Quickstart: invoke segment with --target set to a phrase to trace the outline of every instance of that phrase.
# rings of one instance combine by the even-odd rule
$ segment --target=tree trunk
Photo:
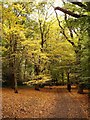
[[[64,74],[63,70],[61,74],[62,76],[62,85],[64,85]]]
[[[25,81],[26,77],[26,73],[25,75],[26,69],[27,65],[26,67],[27,63],[27,59],[26,58],[25,63],[24,74],[23,80],[24,79]]]
[[[18,93],[17,84],[17,80],[15,76],[14,80],[15,78],[15,93]]]
[[[34,68],[35,72],[35,75],[39,75],[40,69],[39,70],[39,65],[35,64]]]
[[[14,90],[15,93],[18,93],[17,84],[17,77],[16,76],[17,72],[16,67],[17,69],[17,63],[16,65],[17,61],[16,55],[14,55],[13,58],[13,68],[14,80],[15,85]],[[14,41],[13,46],[13,53],[16,54],[17,52],[16,53],[17,47],[17,42],[15,37],[14,39],[13,43]]]
[[[11,71],[10,76],[10,85],[13,90],[15,88],[14,75]]]
[[[10,43],[9,54],[8,58],[9,60],[9,86],[13,89],[14,89],[14,85],[15,85],[14,79],[13,66],[13,60],[12,56],[11,56],[13,52],[12,49],[13,48],[12,43],[12,36],[10,36],[10,41],[9,45]]]
[[[39,70],[39,65],[35,64],[34,68],[35,72],[35,75],[39,75],[40,69]],[[35,90],[40,90],[39,87],[39,85],[37,83],[35,86]]]
[[[13,77],[15,85],[14,86],[14,92],[17,93],[18,93],[17,81],[16,72],[17,72],[16,69],[16,60],[14,55],[14,65],[13,76],[15,77]]]
[[[35,90],[39,90],[37,91],[41,90],[39,89],[39,85],[37,83],[35,86]]]
[[[70,82],[69,74],[71,73],[67,72],[67,83],[71,83]]]
[[[71,87],[69,74],[70,74],[69,70],[67,73],[67,89],[70,93],[71,91]]]
[[[80,80],[81,82],[80,78],[81,74],[81,53],[82,55],[81,46],[81,42],[82,38],[79,38],[78,41],[78,46],[77,46],[75,51],[76,55],[76,68],[77,78],[77,82],[78,84]]]
[[[79,84],[81,85],[78,85],[78,93],[83,94],[83,85]]]

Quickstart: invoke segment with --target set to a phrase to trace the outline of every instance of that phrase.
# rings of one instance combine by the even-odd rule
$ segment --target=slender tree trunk
[[[84,85],[80,84],[78,86],[78,93],[83,94],[83,86]]]
[[[71,83],[70,82],[69,77],[69,72],[67,72],[67,84]]]
[[[80,63],[81,55],[82,54],[78,53],[76,55],[76,71],[77,77],[78,89],[78,93],[82,94],[83,92],[83,88],[80,84],[81,78],[80,79],[81,73],[81,67]]]
[[[15,82],[15,93],[18,93],[17,82],[16,76],[14,79],[16,80],[14,80]]]
[[[12,36],[10,36],[10,41],[9,45],[10,43],[9,47],[10,45],[9,52],[9,73],[10,71],[9,76],[9,84],[12,89],[14,89],[14,85],[15,85],[14,79],[13,66],[13,59],[12,55],[13,51],[12,40]]]
[[[82,78],[80,78],[82,74],[81,69],[81,58],[82,54],[81,47],[81,42],[82,38],[79,38],[78,41],[78,46],[77,46],[75,51],[76,55],[76,76],[78,77],[76,77],[78,85],[78,93],[83,93],[83,89],[82,88],[80,84],[79,86],[81,79]],[[81,88],[80,89],[80,87],[81,87]]]
[[[35,66],[34,70],[35,68],[35,75],[39,75],[40,69],[39,70],[39,65],[35,64],[34,68]],[[39,89],[39,85],[37,83],[35,86],[35,90],[39,90],[37,91],[41,90]]]
[[[62,85],[64,85],[64,74],[63,70],[61,74],[62,76]]]
[[[24,77],[23,77],[25,81],[26,77],[26,73],[25,75],[26,71],[27,64],[27,60],[26,58],[25,63],[24,73]]]
[[[18,94],[17,81],[17,77],[16,76],[17,72],[16,68],[17,66],[16,62],[17,64],[17,59],[15,54],[13,57],[13,71],[14,77],[15,89],[14,89],[16,94],[17,92]],[[17,46],[17,42],[15,37],[14,39],[13,43],[14,41],[13,46],[13,53],[16,54]]]
[[[67,71],[67,89],[70,93],[71,92],[71,88],[70,77],[70,75],[69,77],[70,73],[71,72]]]

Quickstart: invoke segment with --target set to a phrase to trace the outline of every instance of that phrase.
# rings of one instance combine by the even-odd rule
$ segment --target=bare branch
[[[56,11],[55,12],[56,16],[60,29],[61,27],[62,33],[68,42],[75,48],[76,48],[76,46],[74,42],[69,39],[68,38],[65,33],[64,28],[61,26],[60,21],[58,17],[58,15]]]
[[[73,29],[74,33],[78,36],[79,36],[75,29]]]
[[[67,18],[67,14],[65,14],[65,21],[67,24],[67,26],[69,30],[71,38],[73,39],[73,36],[72,27],[68,25]]]

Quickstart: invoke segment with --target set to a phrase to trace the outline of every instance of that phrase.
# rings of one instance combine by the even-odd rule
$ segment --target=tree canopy
[[[55,5],[54,1],[50,2],[46,1],[37,2],[36,1],[32,2],[11,2],[13,3],[5,2],[1,2],[2,10],[2,32],[3,30],[2,39],[2,45],[0,48],[2,51],[2,75],[3,83],[5,83],[10,86],[15,88],[15,89],[16,94],[18,92],[17,88],[18,84],[28,84],[28,85],[32,83],[37,84],[41,84],[46,82],[47,81],[51,81],[51,83],[58,84],[65,84],[67,83],[78,84],[81,82],[85,82],[90,81],[90,74],[89,76],[90,70],[90,32],[89,28],[90,22],[90,2],[62,2],[62,7],[58,6],[55,6]],[[58,14],[60,13],[56,11],[60,11],[64,13],[62,14]]]

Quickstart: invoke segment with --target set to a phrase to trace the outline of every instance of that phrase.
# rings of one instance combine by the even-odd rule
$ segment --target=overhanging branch
[[[80,2],[70,2],[73,4],[78,5],[78,6],[87,10],[88,10],[87,7],[87,6]]]
[[[82,15],[76,14],[70,11],[60,7],[56,7],[53,9],[61,11],[64,13],[76,18],[85,17],[87,15]]]

